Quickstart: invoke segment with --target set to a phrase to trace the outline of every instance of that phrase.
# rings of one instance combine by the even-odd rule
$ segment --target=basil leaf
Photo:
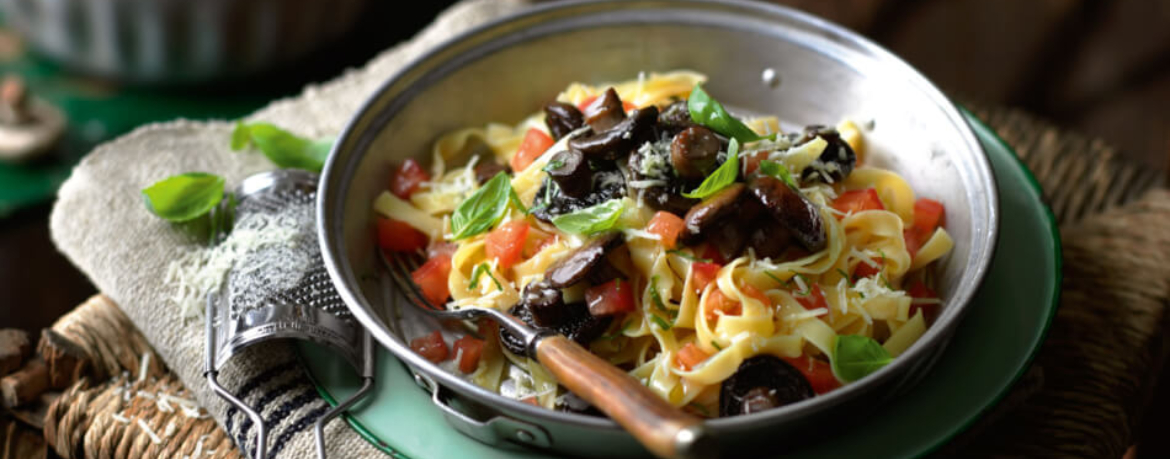
[[[832,360],[832,369],[836,377],[843,382],[852,382],[860,379],[882,368],[893,360],[889,352],[872,338],[858,335],[841,335],[837,337]]]
[[[552,221],[557,228],[570,233],[581,234],[591,234],[608,230],[614,227],[625,208],[624,202],[619,199],[612,199],[602,203],[570,213],[554,217]]]
[[[148,209],[157,216],[173,222],[186,222],[205,215],[223,199],[225,180],[217,175],[200,172],[190,172],[169,177],[155,183],[141,191]]]
[[[511,190],[510,180],[505,172],[499,172],[458,206],[451,216],[451,231],[455,240],[467,238],[487,231],[499,221],[505,214]]]
[[[760,171],[767,175],[771,176],[780,180],[792,188],[796,189],[798,187],[788,168],[781,163],[769,160],[762,160],[759,164]]]
[[[736,139],[744,143],[756,141],[763,139],[774,139],[776,135],[762,136],[757,134],[743,122],[729,114],[721,104],[713,99],[702,89],[700,85],[696,83],[688,100],[688,107],[692,120],[725,136]]]
[[[724,188],[733,184],[738,176],[739,170],[739,165],[738,154],[739,144],[737,140],[733,138],[730,142],[727,159],[709,176],[702,182],[698,188],[691,192],[687,193],[683,193],[683,196],[690,198],[704,199],[718,192]]]
[[[300,137],[269,123],[254,123],[246,124],[241,122],[236,125],[231,138],[231,150],[239,150],[253,144],[260,149],[268,159],[281,168],[293,168],[319,172],[323,167],[325,161],[334,143],[334,139],[330,138],[311,140]]]

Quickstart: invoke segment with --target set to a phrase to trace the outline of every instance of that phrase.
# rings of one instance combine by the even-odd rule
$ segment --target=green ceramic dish
[[[998,183],[1001,215],[1000,235],[990,270],[970,309],[939,362],[910,393],[887,405],[870,421],[848,426],[828,440],[807,445],[786,453],[785,457],[916,457],[928,454],[962,431],[995,405],[1026,370],[1047,331],[1058,304],[1061,269],[1060,236],[1051,212],[1042,201],[1038,183],[1005,142],[970,113],[964,112],[991,160]],[[371,398],[345,417],[352,427],[375,445],[396,457],[427,458],[465,457],[488,458],[545,457],[530,449],[496,449],[459,434],[448,426],[426,392],[415,384],[409,372],[387,351],[379,349],[378,386]],[[302,356],[322,395],[332,403],[355,392],[361,383],[349,367],[326,351],[303,345]]]

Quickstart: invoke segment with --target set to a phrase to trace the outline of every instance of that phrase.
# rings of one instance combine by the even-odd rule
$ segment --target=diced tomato
[[[944,225],[945,221],[945,208],[940,202],[926,198],[921,198],[916,200],[914,207],[914,227],[920,230],[921,234],[932,234],[936,228]]]
[[[421,184],[430,180],[429,174],[413,159],[408,159],[395,169],[391,178],[390,187],[391,192],[400,198],[405,199],[409,199],[412,194],[418,190]]]
[[[524,170],[554,144],[554,140],[549,135],[538,129],[534,128],[530,128],[527,132],[518,149],[511,159],[510,164],[513,171],[518,173]]]
[[[741,303],[726,296],[717,288],[710,293],[706,302],[704,312],[707,320],[712,326],[717,323],[720,317],[724,315],[732,315],[736,316],[742,314],[742,307]]]
[[[743,157],[745,175],[751,174],[757,170],[761,161],[767,158],[770,152],[766,151],[755,151]]]
[[[507,270],[520,259],[529,230],[529,224],[523,220],[513,220],[498,227],[490,232],[486,238],[485,245],[486,256],[490,259],[497,259],[501,270]]]
[[[938,294],[933,290],[925,285],[925,283],[919,281],[914,283],[907,288],[907,292],[911,298],[918,299],[935,299],[939,298]],[[936,306],[933,304],[914,304],[912,303],[908,314],[913,317],[918,309],[923,309],[924,314],[929,312],[929,307]]]
[[[833,374],[830,364],[821,360],[808,356],[803,356],[796,358],[785,358],[783,359],[797,369],[803,374],[810,384],[815,393],[821,395],[829,392],[841,386],[841,384]]]
[[[854,271],[853,278],[856,279],[868,278],[881,273],[885,261],[884,258],[879,257],[876,261],[878,263],[878,267],[871,266],[868,262],[862,261],[855,266]]]
[[[755,287],[749,284],[744,284],[739,287],[743,293],[748,296],[756,299],[762,302],[766,306],[771,306],[771,300],[761,291]]]
[[[591,287],[585,291],[585,298],[591,315],[601,317],[635,310],[633,287],[630,282],[620,279],[616,279],[606,283]]]
[[[439,330],[435,330],[431,334],[411,340],[410,345],[411,349],[431,362],[436,363],[446,360],[449,354],[448,347],[444,341],[443,336]]]
[[[727,261],[722,254],[714,244],[708,242],[700,255],[700,257],[718,265],[725,265]]]
[[[433,306],[441,308],[449,297],[448,278],[451,268],[451,257],[446,255],[440,255],[432,258],[411,274],[412,280],[422,291],[424,296]]]
[[[817,283],[813,283],[810,288],[810,292],[805,295],[794,295],[794,298],[807,310],[814,310],[825,307],[826,311],[824,314],[828,314],[827,310],[829,306],[822,290]]]
[[[580,103],[577,107],[583,114],[600,96],[589,96]],[[626,113],[637,108],[637,106],[631,103],[626,101],[622,101],[623,108]]]
[[[400,252],[413,252],[426,247],[429,238],[423,233],[406,223],[398,220],[378,217],[376,222],[378,245],[385,250]]]
[[[716,279],[718,273],[722,266],[715,263],[696,262],[691,264],[692,274],[692,283],[694,284],[696,292],[701,292],[709,284]]]
[[[472,373],[477,369],[484,345],[484,341],[470,336],[465,336],[454,342],[455,355],[459,355],[459,368],[462,373]]]
[[[489,339],[497,334],[499,329],[499,324],[494,320],[486,318],[482,318],[476,321],[477,329],[477,333],[482,337]]]
[[[684,223],[682,219],[672,213],[658,210],[649,222],[645,230],[659,236],[662,244],[668,249],[675,249],[678,237],[684,228]]]
[[[925,237],[917,227],[913,226],[904,230],[904,238],[906,249],[912,259],[916,256],[922,245],[929,236]]]
[[[445,255],[452,258],[458,247],[458,245],[452,242],[448,242],[440,240],[435,241],[427,247],[427,254],[428,258],[433,258],[441,255]]]
[[[869,188],[864,190],[857,190],[847,191],[838,196],[832,203],[831,206],[838,211],[845,214],[856,213],[867,210],[885,210],[884,206],[874,188]]]
[[[683,346],[676,355],[676,360],[680,368],[688,372],[711,356],[691,342]]]
[[[540,406],[538,399],[534,396],[529,396],[519,400],[523,403],[529,404],[535,406]]]

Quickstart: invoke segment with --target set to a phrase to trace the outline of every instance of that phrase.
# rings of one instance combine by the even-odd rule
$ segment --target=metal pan
[[[638,0],[618,2],[571,2],[543,6],[469,31],[414,61],[383,85],[353,118],[339,139],[324,170],[318,202],[321,248],[333,281],[356,317],[381,343],[433,386],[435,397],[457,429],[485,442],[530,444],[568,455],[638,456],[646,452],[608,419],[549,411],[498,396],[446,372],[410,351],[397,331],[413,325],[388,312],[392,291],[379,281],[370,203],[384,189],[391,165],[410,157],[426,158],[433,141],[445,131],[492,122],[516,122],[535,111],[572,81],[599,82],[632,79],[640,72],[688,68],[708,74],[707,89],[727,105],[747,111],[776,114],[792,125],[833,123],[847,117],[870,125],[867,163],[899,172],[919,194],[941,200],[947,208],[947,226],[957,245],[941,263],[939,281],[944,306],[939,318],[911,349],[882,370],[830,394],[767,412],[707,422],[727,454],[762,450],[780,455],[785,445],[802,442],[847,420],[863,418],[882,402],[890,402],[921,378],[940,356],[989,266],[998,226],[996,188],[988,160],[963,117],[938,89],[898,57],[844,28],[794,10],[758,3],[699,0],[669,1]],[[447,405],[451,400],[464,402],[462,408]]]

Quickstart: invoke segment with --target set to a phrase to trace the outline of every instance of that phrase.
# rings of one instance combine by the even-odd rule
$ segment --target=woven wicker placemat
[[[974,107],[973,111],[999,133],[1035,174],[1063,230],[1065,264],[1062,305],[1034,365],[1003,402],[968,431],[940,451],[938,456],[999,457],[1082,457],[1119,458],[1129,446],[1150,389],[1166,355],[1166,310],[1170,300],[1170,233],[1161,229],[1170,225],[1170,193],[1159,189],[1162,173],[1126,163],[1104,143],[1062,131],[1016,110]],[[63,318],[41,337],[39,364],[46,366],[46,387],[65,388],[39,414],[0,417],[0,459],[38,457],[53,453],[66,458],[132,458],[241,457],[222,430],[186,397],[185,390],[162,365],[141,334],[109,299],[98,295]],[[30,434],[27,425],[36,424],[38,415],[43,438]]]

